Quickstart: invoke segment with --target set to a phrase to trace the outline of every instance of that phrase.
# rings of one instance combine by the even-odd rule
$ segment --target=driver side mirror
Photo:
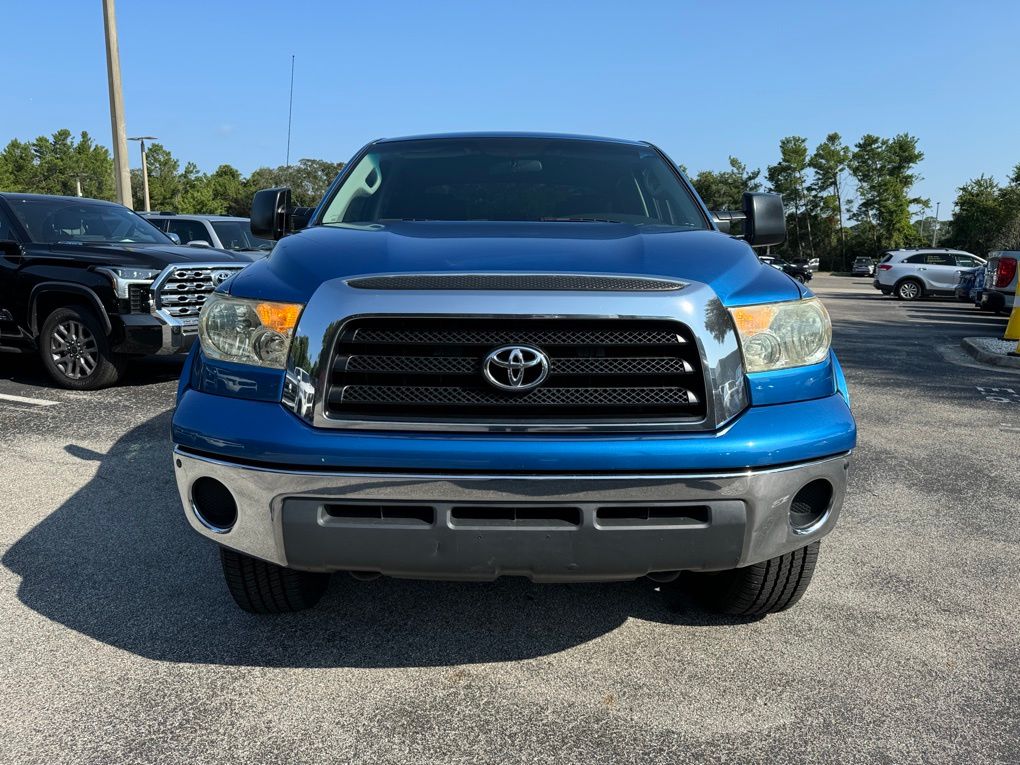
[[[254,195],[250,215],[250,228],[253,235],[262,239],[278,240],[289,234],[306,227],[315,208],[291,206],[291,188],[279,187],[257,191]]]
[[[781,195],[773,193],[745,192],[742,198],[742,211],[713,211],[712,215],[718,229],[724,233],[730,233],[732,222],[743,222],[743,238],[752,246],[765,246],[782,244],[786,239],[786,226],[785,211]]]
[[[180,236],[176,233],[172,232],[167,232],[167,236],[172,240],[174,244],[179,245],[182,243]]]

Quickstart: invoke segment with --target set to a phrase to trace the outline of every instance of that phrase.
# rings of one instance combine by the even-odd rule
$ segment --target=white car
[[[915,300],[928,296],[954,296],[959,270],[985,265],[985,260],[964,251],[957,250],[925,248],[921,249],[904,249],[887,252],[877,266],[873,286],[884,294],[904,300]]]

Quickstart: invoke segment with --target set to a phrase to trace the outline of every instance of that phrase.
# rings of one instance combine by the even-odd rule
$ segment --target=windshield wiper
[[[539,220],[543,222],[589,222],[612,223],[623,223],[623,221],[613,219],[594,217],[556,217],[548,216],[546,217],[541,217]]]

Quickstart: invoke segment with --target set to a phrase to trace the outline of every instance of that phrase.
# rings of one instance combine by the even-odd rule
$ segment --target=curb
[[[1020,369],[1020,357],[1014,357],[992,353],[985,350],[974,343],[972,338],[963,338],[961,341],[962,348],[971,356],[977,360],[992,365],[1016,369]]]

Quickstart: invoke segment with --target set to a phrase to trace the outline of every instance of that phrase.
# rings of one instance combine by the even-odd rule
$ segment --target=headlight
[[[284,368],[294,330],[303,307],[299,304],[289,304],[236,298],[214,292],[203,306],[199,321],[199,332],[202,348],[206,355],[214,359],[280,369]]]
[[[114,290],[118,297],[125,300],[130,298],[129,284],[149,284],[162,272],[158,270],[121,267],[102,267],[94,269],[109,278],[113,284]]]
[[[823,361],[828,354],[831,343],[831,323],[827,311],[817,298],[734,308],[730,309],[740,340],[746,371],[753,372],[775,370],[808,365]]]

